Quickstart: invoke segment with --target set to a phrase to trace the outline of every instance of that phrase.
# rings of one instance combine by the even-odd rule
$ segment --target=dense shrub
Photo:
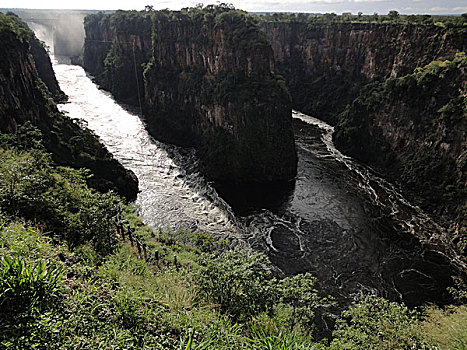
[[[366,297],[359,303],[355,304],[343,313],[344,319],[339,321],[333,334],[334,340],[329,348],[337,350],[348,349],[360,349],[365,350],[370,349],[387,350],[398,349],[425,349],[429,348],[428,344],[423,338],[418,329],[418,317],[416,313],[401,305],[384,299],[373,297]]]
[[[448,350],[454,350],[467,349],[467,305],[463,305],[458,307],[449,307],[443,310],[435,307],[429,307],[426,311],[428,317],[421,325],[421,330],[432,343],[438,346],[439,349]]]
[[[240,250],[234,250],[215,255],[202,255],[198,262],[200,266],[197,277],[197,282],[200,289],[207,300],[219,306],[220,311],[229,315],[236,320],[246,321],[262,312],[272,310],[276,297],[274,292],[276,280],[272,278],[272,273],[268,259],[264,255],[257,253],[248,254],[250,253]]]
[[[87,171],[54,166],[49,155],[39,149],[34,149],[29,152],[0,148],[0,156],[3,160],[0,166],[0,210],[8,215],[25,219],[43,226],[44,230],[53,232],[53,237],[65,239],[71,247],[76,247],[89,241],[93,244],[94,249],[101,254],[108,254],[113,248],[115,244],[114,232],[111,224],[112,218],[116,216],[122,204],[121,199],[112,193],[102,194],[90,190],[86,185]]]
[[[298,327],[310,334],[313,327],[314,319],[318,311],[323,313],[330,302],[325,298],[320,297],[315,287],[315,279],[308,273],[280,279],[276,278],[271,263],[265,255],[260,253],[250,253],[244,250],[237,249],[220,253],[202,254],[198,260],[199,268],[195,276],[195,281],[201,293],[207,301],[213,303],[223,314],[227,314],[236,321],[247,322],[262,313],[266,313],[271,316],[278,315],[281,320],[281,327],[285,327],[289,332]]]

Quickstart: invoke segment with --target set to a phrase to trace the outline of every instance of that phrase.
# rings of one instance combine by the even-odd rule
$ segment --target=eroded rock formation
[[[138,105],[141,100],[149,131],[160,140],[179,145],[196,147],[203,162],[206,176],[219,182],[248,183],[292,180],[296,173],[296,156],[292,131],[290,98],[283,80],[275,72],[273,51],[266,37],[261,31],[253,18],[242,12],[225,7],[210,7],[203,9],[191,9],[180,12],[161,11],[147,13],[121,12],[111,15],[100,14],[87,17],[85,24],[86,34],[84,65],[102,87],[109,89],[118,100]],[[138,86],[140,93],[138,101]]]

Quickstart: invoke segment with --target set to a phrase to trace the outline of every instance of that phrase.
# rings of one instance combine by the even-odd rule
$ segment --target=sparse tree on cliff
[[[399,14],[398,11],[393,10],[388,12],[388,17],[391,21],[395,21],[399,18]]]
[[[379,17],[377,12],[375,12],[372,16],[372,20],[376,22],[377,22]]]

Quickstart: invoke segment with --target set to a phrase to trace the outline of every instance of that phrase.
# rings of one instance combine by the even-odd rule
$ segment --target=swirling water
[[[69,102],[58,107],[72,118],[83,119],[120,162],[135,173],[139,180],[140,190],[137,201],[142,219],[152,227],[175,228],[179,227],[212,232],[216,237],[229,238],[236,242],[267,253],[275,265],[285,273],[291,274],[309,271],[318,277],[320,289],[346,303],[361,292],[369,292],[413,305],[429,301],[441,303],[449,301],[449,296],[445,291],[455,270],[444,255],[428,249],[415,238],[441,230],[432,220],[416,207],[409,204],[392,185],[336,150],[331,142],[332,127],[312,117],[294,111],[294,125],[299,163],[296,181],[284,187],[258,187],[232,188],[217,186],[208,182],[198,171],[195,151],[158,142],[149,135],[138,115],[117,104],[108,93],[98,89],[81,67],[55,62],[54,69],[61,87],[69,97]]]

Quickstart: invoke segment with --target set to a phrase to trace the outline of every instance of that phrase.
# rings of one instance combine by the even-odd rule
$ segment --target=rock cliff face
[[[23,29],[25,34],[29,33],[29,40],[30,51],[39,77],[46,86],[56,103],[57,102],[63,102],[67,100],[67,97],[60,88],[55,76],[52,66],[50,58],[42,43],[40,41],[29,28],[26,23],[21,20],[15,13],[10,12],[6,15],[13,21],[17,27]]]
[[[293,99],[293,107],[304,112],[314,115],[333,124],[337,123],[339,113],[357,97],[363,85],[374,80],[402,76],[413,72],[416,67],[422,67],[438,57],[453,55],[457,52],[466,50],[467,38],[462,29],[447,29],[435,26],[358,23],[337,23],[332,25],[295,22],[264,22],[261,26],[271,41],[279,71],[285,76]]]
[[[292,131],[290,98],[283,80],[275,73],[273,52],[266,38],[252,18],[245,14],[228,8],[211,6],[205,9],[191,9],[181,12],[123,13],[89,16],[85,22],[86,36],[84,59],[85,68],[93,74],[102,86],[111,90],[117,99],[134,103],[137,98],[138,85],[149,131],[158,139],[179,145],[196,147],[204,163],[207,176],[216,181],[235,183],[286,181],[292,179],[296,173],[296,156]]]
[[[39,89],[37,73],[32,56],[29,51],[28,36],[21,28],[17,26],[13,20],[6,16],[0,14],[0,18],[4,24],[0,29],[0,38],[3,46],[0,55],[0,69],[1,73],[0,78],[1,85],[0,86],[0,131],[5,132],[15,132],[18,125],[27,121],[36,122],[43,114],[44,107],[35,102],[37,98],[45,102],[41,89]],[[8,23],[16,27],[17,33],[7,27]]]
[[[65,102],[68,98],[60,88],[57,80],[54,73],[51,62],[50,57],[44,47],[40,42],[35,36],[36,35],[31,35],[30,44],[31,55],[32,54],[36,69],[40,78],[44,83],[51,94],[55,102]]]
[[[0,54],[0,133],[15,133],[19,125],[29,122],[41,131],[44,145],[58,164],[72,166],[78,168],[84,167],[90,169],[95,176],[89,180],[91,186],[102,191],[113,189],[122,195],[130,199],[135,198],[137,191],[137,180],[134,174],[123,168],[112,156],[91,132],[82,129],[76,124],[58,111],[49,90],[42,80],[36,68],[35,59],[31,52],[31,40],[32,32],[16,18],[0,14],[0,39],[2,43],[2,50]],[[53,72],[49,59],[49,66],[43,72]],[[45,64],[46,60],[40,63]]]
[[[460,238],[462,232],[466,232],[466,148],[466,61],[467,37],[463,28],[443,28],[439,26],[356,23],[337,23],[332,25],[294,22],[268,22],[260,24],[271,41],[279,71],[286,77],[292,96],[294,107],[336,125],[334,139],[337,147],[344,152],[378,169],[387,177],[400,184],[413,200],[430,212],[434,213],[458,234],[452,237],[458,242],[463,241],[460,249],[464,249],[467,238]]]
[[[388,176],[397,181],[426,209],[447,219],[447,224],[454,228],[459,235],[467,233],[467,99],[467,56],[465,52],[457,54],[452,60],[435,61],[403,77],[389,79],[384,82],[371,84],[365,90],[342,114],[334,135],[335,144],[347,153],[385,172]],[[463,244],[467,243],[467,237],[463,237]]]
[[[117,11],[116,15],[108,15],[98,14],[87,16],[85,20],[85,41],[83,57],[84,68],[91,74],[103,89],[110,91],[118,101],[140,107],[140,101],[144,102],[143,64],[148,62],[152,54],[152,47],[151,34],[153,25],[150,15],[136,12],[129,12]]]

